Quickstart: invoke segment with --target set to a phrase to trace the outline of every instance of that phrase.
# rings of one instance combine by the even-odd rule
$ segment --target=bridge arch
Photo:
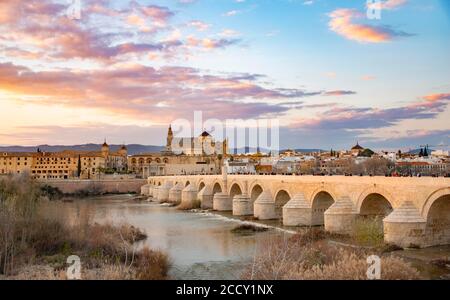
[[[317,192],[314,196],[311,203],[312,212],[312,216],[311,225],[324,225],[324,214],[327,209],[332,205],[335,203],[336,199],[328,191],[322,190]]]
[[[427,218],[428,215],[431,207],[435,201],[446,195],[450,195],[450,187],[445,187],[447,188],[442,188],[435,191],[430,194],[425,201],[421,209],[421,213],[424,218]]]
[[[392,211],[394,200],[392,194],[385,189],[380,187],[373,186],[366,189],[358,196],[356,204],[356,208],[358,213],[362,215],[367,215],[369,207],[367,206],[372,206],[372,210],[373,209],[381,211],[383,207],[387,209],[390,207],[388,214]],[[377,205],[378,209],[375,207]]]
[[[213,186],[212,191],[213,191],[213,195],[217,193],[222,193],[223,191],[223,190],[222,186],[220,182],[216,180],[216,181],[213,182]]]
[[[254,203],[256,200],[261,194],[264,190],[262,186],[258,183],[256,183],[251,187],[250,191],[249,195],[250,195],[251,202]]]
[[[281,219],[282,217],[282,210],[283,206],[291,200],[291,195],[285,190],[287,189],[279,189],[275,194],[274,200],[275,202],[275,213],[277,217]]]
[[[198,191],[201,191],[206,185],[204,181],[202,180],[201,179],[198,185]]]
[[[425,234],[428,240],[426,244],[435,245],[443,245],[450,244],[450,188],[444,188],[434,192],[427,199],[424,205],[423,210],[423,215],[427,220]]]
[[[229,193],[230,197],[230,198],[234,198],[234,196],[242,194],[242,188],[238,182],[233,182],[230,187]]]
[[[315,198],[318,194],[324,192],[328,194],[332,197],[333,201],[336,201],[338,198],[336,192],[332,189],[328,187],[318,187],[320,188],[316,188],[311,194],[309,199],[309,203],[312,205]]]

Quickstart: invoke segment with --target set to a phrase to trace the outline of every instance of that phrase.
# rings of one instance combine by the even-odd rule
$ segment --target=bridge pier
[[[141,195],[148,196],[149,196],[149,194],[150,184],[145,184],[147,185],[143,185],[141,188]]]
[[[232,206],[232,199],[230,199],[229,195],[225,193],[217,193],[214,195],[213,202],[213,210],[220,211],[232,211],[233,207]]]
[[[200,200],[200,204],[202,209],[212,209],[213,207],[213,193],[210,187],[208,186],[206,186],[198,193],[197,198],[199,202]]]
[[[169,194],[170,190],[173,186],[173,183],[170,181],[166,181],[163,185],[159,187],[158,192],[158,196],[157,198],[158,202],[163,203],[167,202],[169,199]]]
[[[345,234],[351,234],[353,231],[354,222],[356,218],[357,214],[356,210],[351,200],[348,196],[344,196],[337,200],[330,208],[325,211],[324,216],[324,220],[325,230],[332,233]]]
[[[303,193],[299,193],[294,196],[283,208],[283,226],[311,226],[312,222],[312,210],[310,206],[306,200]]]
[[[170,189],[169,194],[169,203],[173,204],[178,205],[180,204],[182,200],[182,195],[183,185],[180,181],[180,183],[178,183],[173,187]]]
[[[243,185],[243,193],[239,195],[235,195],[233,199],[233,215],[238,216],[244,216],[253,215],[253,207],[252,202],[247,192],[248,188],[248,182],[244,180]]]
[[[214,194],[213,201],[213,210],[220,211],[232,211],[233,209],[232,199],[230,199],[230,197],[227,192],[228,188],[227,179],[228,177],[227,168],[225,164],[222,168],[222,177],[223,189],[221,193],[218,193]]]
[[[151,197],[152,197],[153,193],[154,184],[153,186],[153,184],[149,184],[148,192],[148,196]]]
[[[193,184],[189,184],[187,187],[182,190],[181,203],[182,207],[186,209],[192,208],[191,209],[199,207],[198,203],[197,196],[198,193],[196,188]]]
[[[254,216],[260,220],[268,220],[277,219],[277,215],[275,211],[275,203],[271,196],[270,192],[268,191],[263,191],[254,203]]]
[[[253,215],[253,208],[250,197],[249,198],[247,194],[242,194],[244,195],[236,195],[233,199],[233,215],[238,216],[244,216]]]
[[[411,201],[404,201],[401,206],[397,208],[383,220],[384,232],[384,238],[386,243],[394,244],[402,248],[415,247],[424,247],[426,240],[425,231],[426,233],[426,220],[421,215],[419,211]]]

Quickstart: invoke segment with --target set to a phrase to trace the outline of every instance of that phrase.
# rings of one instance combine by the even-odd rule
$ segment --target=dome
[[[124,145],[123,144],[120,148],[120,150],[127,150],[127,147]]]
[[[360,143],[358,143],[350,150],[363,150],[365,149],[358,144]]]

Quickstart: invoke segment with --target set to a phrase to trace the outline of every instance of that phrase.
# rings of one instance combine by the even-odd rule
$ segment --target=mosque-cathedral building
[[[166,146],[163,151],[156,153],[141,154],[133,155],[128,158],[128,166],[130,171],[136,174],[141,174],[144,178],[150,176],[189,174],[216,174],[220,172],[221,164],[221,160],[226,157],[228,152],[227,141],[217,142],[208,132],[204,131],[197,137],[175,138],[171,126],[169,126]]]

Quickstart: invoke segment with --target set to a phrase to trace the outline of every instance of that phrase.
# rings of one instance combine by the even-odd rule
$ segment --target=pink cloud
[[[354,20],[363,18],[364,14],[354,9],[337,9],[329,14],[330,20],[328,25],[331,30],[348,39],[364,43],[381,43],[390,41],[399,36],[408,36],[409,34],[391,29],[385,26],[374,26],[372,25],[355,23]]]
[[[432,94],[424,96],[423,98],[428,101],[432,102],[446,100],[450,100],[450,93],[442,93],[440,94]]]
[[[66,12],[68,3],[56,4],[50,0],[5,0],[0,3],[0,49],[5,56],[8,44],[17,45],[15,50],[8,49],[8,53],[15,57],[34,59],[39,58],[45,61],[77,59],[93,60],[103,63],[112,63],[128,59],[128,55],[146,57],[170,59],[178,56],[187,58],[196,53],[192,47],[193,42],[179,36],[175,39],[165,41],[157,38],[155,34],[174,28],[170,23],[175,13],[166,7],[154,5],[142,5],[133,0],[129,7],[121,10],[110,7],[108,1],[100,1],[86,0],[81,13],[82,20],[74,20],[66,16]],[[240,43],[238,39],[226,39],[207,38],[195,41],[195,47],[209,50],[220,49]],[[104,31],[105,26],[98,26],[99,22],[106,22],[109,27],[112,23],[117,29],[113,31]],[[207,24],[198,21],[194,25],[203,27]]]
[[[406,4],[407,2],[407,0],[385,0],[377,2],[369,3],[368,4],[368,8],[375,9],[381,9],[390,10],[395,9]]]
[[[270,100],[296,98],[310,96],[316,94],[294,89],[271,89],[261,86],[254,80],[257,76],[244,75],[240,78],[236,76],[232,77],[213,75],[205,75],[196,69],[184,67],[163,67],[159,69],[137,65],[129,66],[114,70],[86,71],[73,72],[69,71],[34,72],[27,68],[9,64],[0,64],[0,89],[20,96],[33,95],[32,99],[22,101],[44,105],[60,105],[64,106],[101,109],[115,114],[131,116],[137,119],[147,119],[168,121],[190,114],[194,108],[202,110],[206,116],[214,117],[219,111],[222,117],[258,117],[270,114],[278,114],[286,112],[289,108],[283,105],[269,104]],[[252,103],[243,103],[243,99],[253,99]]]
[[[353,95],[357,93],[353,91],[343,90],[337,90],[333,91],[329,91],[324,93],[325,96],[336,96]]]

